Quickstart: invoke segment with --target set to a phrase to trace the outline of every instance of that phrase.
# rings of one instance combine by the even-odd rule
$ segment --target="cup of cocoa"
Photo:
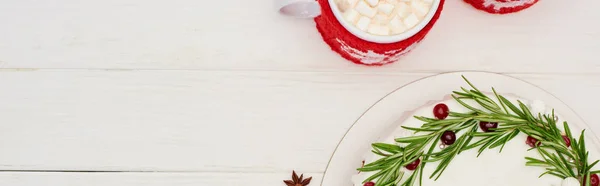
[[[286,15],[305,18],[314,18],[317,28],[323,39],[330,47],[334,51],[338,53],[344,58],[358,64],[374,66],[388,64],[397,61],[404,55],[416,47],[425,37],[439,17],[443,8],[444,0],[277,0],[279,11]]]

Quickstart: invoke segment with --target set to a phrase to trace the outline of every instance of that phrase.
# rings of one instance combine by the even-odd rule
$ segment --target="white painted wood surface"
[[[192,185],[282,185],[281,180],[286,179],[293,168],[315,178],[313,185],[318,185],[327,162],[340,138],[356,118],[377,100],[397,87],[422,77],[446,71],[467,70],[484,70],[509,74],[523,79],[546,89],[570,105],[597,132],[600,127],[595,121],[600,103],[600,64],[596,55],[600,49],[599,1],[590,0],[568,1],[543,1],[531,9],[515,15],[499,16],[483,14],[458,1],[448,1],[442,18],[422,45],[399,63],[377,68],[358,66],[342,60],[321,41],[312,21],[291,19],[278,15],[273,9],[273,0],[253,1],[232,0],[212,2],[225,8],[209,7],[206,1],[179,0],[173,1],[114,0],[98,1],[55,0],[48,1],[0,1],[0,146],[0,185],[20,186],[47,185],[183,186]],[[88,173],[80,171],[125,171],[121,172]]]

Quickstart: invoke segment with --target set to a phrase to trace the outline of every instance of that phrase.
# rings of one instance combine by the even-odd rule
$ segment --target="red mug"
[[[358,64],[373,66],[388,64],[397,61],[405,54],[414,49],[427,34],[438,19],[443,8],[444,0],[401,0],[395,3],[401,3],[411,6],[409,11],[399,11],[399,4],[394,7],[391,14],[388,8],[387,14],[380,13],[386,10],[383,6],[384,3],[379,4],[379,0],[277,0],[279,11],[286,15],[305,18],[314,18],[317,28],[325,42],[330,46],[332,50],[338,53],[344,58]],[[387,15],[394,18],[385,20],[390,22],[374,24],[371,20],[376,20],[374,16]],[[427,1],[423,5],[429,6],[427,10],[417,9],[413,6],[413,2]],[[405,29],[398,32],[395,31],[392,22],[398,19]],[[337,4],[342,1],[345,2],[354,2],[351,6],[352,8],[345,7],[345,12],[339,9],[345,4]],[[371,24],[367,28],[360,21],[368,20]],[[418,22],[415,22],[416,14],[419,18]],[[408,5],[402,1],[409,1]],[[349,21],[351,16],[354,21]],[[384,27],[378,25],[385,25],[389,28]],[[402,12],[403,16],[397,16]],[[391,31],[396,33],[390,35]],[[378,11],[373,14],[373,10]],[[388,32],[378,32],[383,30]],[[378,4],[369,4],[373,2]],[[417,13],[421,10],[420,15]]]
[[[463,0],[467,3],[478,9],[494,14],[505,14],[517,12],[526,9],[530,7],[540,0]]]

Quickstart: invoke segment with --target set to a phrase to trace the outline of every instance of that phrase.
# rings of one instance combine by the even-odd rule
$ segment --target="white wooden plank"
[[[6,153],[0,153],[0,169],[21,170],[41,169],[96,170],[164,170],[205,171],[209,170],[270,171],[293,168],[316,172],[324,168],[334,148],[345,131],[366,108],[395,87],[425,75],[421,74],[391,75],[340,75],[336,73],[239,73],[195,71],[90,71],[68,70],[41,70],[22,72],[0,72],[0,104],[0,147]]]
[[[66,0],[40,1],[23,0],[19,1],[5,1],[0,3],[0,53],[0,68],[83,68],[106,69],[190,69],[318,71],[365,71],[365,67],[358,66],[345,61],[332,52],[321,40],[313,21],[287,18],[276,13],[272,0],[254,1],[239,0],[215,1],[210,6],[204,1],[185,0],[169,1],[125,0],[90,1]],[[517,14],[504,16],[490,15],[474,9],[461,1],[447,1],[444,14],[426,40],[400,63],[368,71],[411,72],[434,72],[464,70],[491,70],[499,72],[542,73],[600,73],[600,64],[596,62],[596,52],[600,50],[600,25],[594,24],[600,17],[600,12],[594,9],[600,5],[600,1],[592,0],[574,1],[545,1],[528,10]]]
[[[283,180],[291,179],[291,173],[0,173],[0,185],[21,186],[38,186],[42,185],[47,186],[238,186],[242,185],[247,186],[262,186],[266,185],[277,186],[284,185]],[[310,186],[314,186],[319,185],[322,178],[322,173],[307,173],[305,176],[313,177]]]
[[[143,171],[205,171],[268,172],[298,169],[308,172],[319,172],[323,171],[335,146],[349,126],[374,102],[397,87],[430,74],[408,73],[347,73],[325,72],[251,72],[163,70],[116,71],[94,70],[38,70],[34,71],[0,71],[0,150],[0,170],[120,170]],[[516,75],[547,89],[562,98],[592,125],[597,114],[594,106],[600,104],[600,76],[596,75]],[[600,125],[594,125],[596,130],[600,130]]]

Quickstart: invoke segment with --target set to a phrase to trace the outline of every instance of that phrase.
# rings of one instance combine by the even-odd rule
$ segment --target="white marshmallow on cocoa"
[[[381,12],[385,13],[386,15],[390,15],[393,11],[395,7],[394,5],[387,3],[382,3],[378,6],[378,10]]]
[[[357,10],[351,9],[349,10],[343,13],[345,14],[343,15],[345,20],[352,23],[355,23],[360,16],[362,16],[356,11]]]
[[[389,19],[386,15],[378,14],[372,18],[372,23],[377,24],[387,24],[389,20]]]
[[[425,3],[432,4],[433,2],[433,0],[421,0]]]
[[[404,20],[404,24],[409,28],[411,28],[415,26],[419,23],[419,19],[418,18],[414,13],[411,13],[411,14],[407,16]]]
[[[368,28],[371,22],[371,19],[369,17],[361,16],[361,17],[356,24],[356,27],[360,29],[360,30],[367,31]]]
[[[342,1],[337,3],[338,8],[340,11],[340,12],[344,13],[348,10],[353,8],[352,7],[347,1],[342,0]]]
[[[419,1],[412,1],[411,4],[410,4],[413,11],[418,17],[423,17],[429,12],[430,6],[427,5]]]
[[[369,33],[377,35],[389,35],[390,31],[390,28],[386,27],[388,26],[384,26],[377,24],[373,24],[369,27],[368,31]]]
[[[361,14],[370,18],[371,18],[377,14],[377,10],[376,12],[375,8],[370,7],[368,4],[363,1],[359,1],[355,8],[355,10],[359,12]]]
[[[353,8],[359,0],[343,0],[345,1],[349,2],[347,3],[350,4]]]
[[[364,0],[368,2],[367,3],[373,7],[377,6],[377,5],[379,2],[379,0]]]
[[[412,12],[411,9],[412,8],[405,3],[401,2],[396,5],[396,9],[397,15],[398,15],[403,18],[407,16]]]
[[[392,34],[399,34],[405,32],[407,29],[402,20],[399,16],[394,16],[394,18],[389,22],[389,26],[391,30]]]

